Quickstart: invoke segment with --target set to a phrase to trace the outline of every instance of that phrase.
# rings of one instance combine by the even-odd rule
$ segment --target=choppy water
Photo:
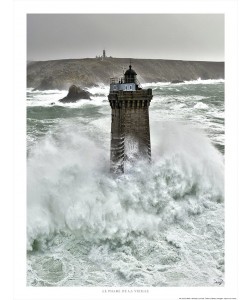
[[[224,280],[224,80],[200,80],[181,84],[154,83],[143,85],[153,89],[154,96],[150,108],[152,163],[148,165],[142,161],[132,167],[127,165],[127,173],[119,177],[113,177],[109,172],[110,130],[110,108],[107,100],[108,86],[101,86],[89,89],[94,94],[92,101],[82,100],[75,104],[62,104],[58,102],[68,91],[49,91],[43,92],[27,90],[27,285],[38,286],[216,286],[218,281]]]

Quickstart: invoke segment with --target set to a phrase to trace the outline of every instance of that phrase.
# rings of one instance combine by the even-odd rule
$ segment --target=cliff
[[[40,90],[49,89],[67,89],[73,84],[83,87],[88,87],[100,84],[100,83],[109,84],[110,77],[118,77],[122,75],[123,69],[127,69],[130,61],[130,58],[107,58],[103,60],[96,58],[87,58],[83,59],[73,59],[42,61],[29,61],[27,64],[27,87],[32,87]],[[204,79],[219,79],[224,78],[224,62],[185,61],[175,60],[151,59],[131,59],[132,68],[138,73],[138,79],[141,83],[152,82],[167,82],[177,80],[195,80],[199,78]]]

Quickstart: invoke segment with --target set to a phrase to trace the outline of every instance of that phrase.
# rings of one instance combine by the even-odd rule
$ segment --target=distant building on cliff
[[[96,55],[96,58],[102,60],[106,59],[107,58],[106,54],[106,50],[104,48],[103,53],[102,55]],[[110,55],[110,57],[111,57],[111,56]]]
[[[112,110],[111,131],[111,147],[110,168],[113,173],[124,173],[124,162],[127,160],[133,161],[139,158],[146,158],[149,162],[151,158],[150,129],[149,120],[149,107],[152,97],[152,89],[142,89],[137,79],[137,73],[132,68],[131,63],[129,67],[122,78],[110,78],[110,92],[108,96],[109,102]]]

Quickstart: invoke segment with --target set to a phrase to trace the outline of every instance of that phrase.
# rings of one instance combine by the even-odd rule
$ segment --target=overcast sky
[[[45,60],[69,58],[79,58],[94,57],[102,54],[102,50],[105,48],[107,56],[129,58],[153,58],[164,59],[216,61],[224,61],[224,15],[220,14],[104,14],[28,14],[27,19],[27,60]]]

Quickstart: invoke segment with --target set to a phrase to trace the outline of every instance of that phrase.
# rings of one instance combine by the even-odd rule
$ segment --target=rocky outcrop
[[[27,65],[27,87],[30,87],[42,90],[45,89],[56,89],[67,90],[73,82],[76,86],[88,87],[101,84],[108,85],[111,77],[117,77],[121,76],[123,72],[123,68],[127,69],[130,62],[129,58],[107,58],[103,60],[92,58],[84,59],[72,59],[29,62]],[[141,83],[160,82],[170,82],[176,80],[184,81],[202,79],[224,79],[224,62],[187,61],[175,60],[151,59],[131,59],[132,66],[136,71],[138,75],[138,79]]]
[[[91,97],[91,93],[88,92],[75,85],[71,85],[73,86],[70,86],[67,96],[62,99],[59,100],[60,102],[65,103],[75,102],[82,99],[86,99],[91,100],[90,95]]]

